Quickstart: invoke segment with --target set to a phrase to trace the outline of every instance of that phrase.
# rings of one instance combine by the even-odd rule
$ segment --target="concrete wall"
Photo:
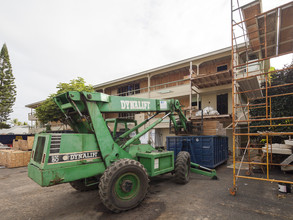
[[[157,98],[161,99],[168,98],[172,98],[176,97],[185,96],[190,94],[190,86],[189,84],[187,85],[183,85],[175,86],[159,90],[155,91],[152,91],[150,95],[150,98]]]
[[[175,136],[175,134],[170,134],[169,132],[169,128],[163,128],[161,129],[157,129],[156,134],[157,135],[159,135],[162,141],[164,147],[166,148],[167,144],[166,143],[166,137],[169,136]]]
[[[206,107],[212,107],[213,109],[217,109],[217,104],[216,93],[211,93],[213,94],[201,94],[202,105],[202,109],[204,109]]]

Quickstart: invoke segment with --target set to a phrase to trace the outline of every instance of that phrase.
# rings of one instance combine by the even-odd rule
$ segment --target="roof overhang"
[[[247,5],[241,7],[244,21],[247,33],[249,40],[249,44],[252,52],[261,52],[262,57],[265,58],[272,57],[293,52],[293,2],[291,2],[273,9],[262,13],[261,1],[255,1]]]
[[[30,104],[25,105],[25,107],[30,108],[36,108],[46,100],[42,100],[42,101],[35,102]]]

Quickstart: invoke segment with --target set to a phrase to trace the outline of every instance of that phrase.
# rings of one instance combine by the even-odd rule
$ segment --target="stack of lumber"
[[[13,140],[13,145],[12,149],[8,150],[0,150],[0,165],[9,168],[13,168],[27,166],[29,162],[31,155],[31,150],[33,145],[34,137],[28,137],[28,140]]]
[[[204,120],[203,123],[203,135],[215,135],[226,136],[226,131],[224,127],[223,128],[223,124],[218,121],[216,121]]]

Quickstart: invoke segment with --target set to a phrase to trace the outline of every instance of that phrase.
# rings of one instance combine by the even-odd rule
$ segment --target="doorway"
[[[227,94],[223,94],[217,95],[217,110],[219,113],[220,114],[228,114],[228,94],[226,93]]]

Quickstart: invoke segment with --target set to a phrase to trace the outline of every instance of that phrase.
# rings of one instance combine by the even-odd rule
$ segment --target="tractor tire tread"
[[[144,191],[144,196],[142,196],[137,203],[138,204],[142,202],[146,196],[149,186],[149,180],[148,175],[146,170],[142,164],[135,160],[127,159],[121,159],[111,164],[105,171],[100,180],[99,189],[99,195],[102,202],[110,211],[117,213],[124,211],[129,210],[128,208],[121,208],[116,206],[111,202],[109,198],[110,196],[110,183],[112,178],[116,172],[116,171],[125,166],[131,165],[139,167],[147,178],[147,188],[145,193]],[[131,208],[130,209],[137,207],[135,206]]]
[[[190,155],[189,153],[185,151],[182,151],[178,153],[175,163],[175,181],[180,184],[185,184],[189,181],[190,169]],[[188,173],[186,177],[186,172],[188,172]],[[188,168],[188,171],[187,170]]]

